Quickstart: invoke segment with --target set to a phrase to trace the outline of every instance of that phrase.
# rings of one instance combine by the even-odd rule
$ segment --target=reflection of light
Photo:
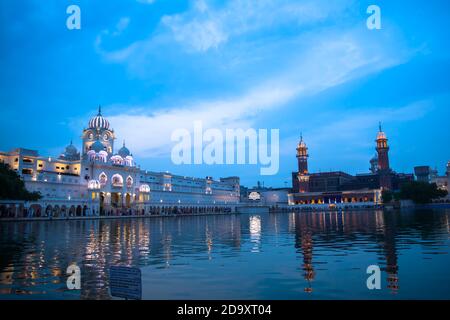
[[[261,217],[259,216],[251,216],[249,219],[249,223],[250,239],[253,244],[254,242],[254,245],[251,250],[251,252],[259,252],[260,247],[261,229]]]
[[[290,232],[293,232],[295,229],[295,223],[296,225],[295,217],[295,213],[293,212],[291,212],[288,217],[288,227]]]
[[[250,219],[250,233],[253,235],[260,235],[261,231],[261,220],[260,216],[251,216]]]
[[[375,215],[375,219],[376,227],[379,229],[383,229],[384,227],[384,218],[383,211],[376,211]]]

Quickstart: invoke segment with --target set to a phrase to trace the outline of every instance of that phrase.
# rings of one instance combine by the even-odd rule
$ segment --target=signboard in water
[[[142,289],[141,270],[138,268],[123,266],[110,266],[110,290],[111,296],[123,298],[128,299],[133,299],[140,300],[142,297]]]

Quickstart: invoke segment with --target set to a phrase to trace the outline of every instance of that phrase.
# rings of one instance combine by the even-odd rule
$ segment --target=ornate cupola
[[[83,144],[83,158],[86,159],[87,157],[87,153],[91,150],[94,143],[98,140],[97,146],[103,145],[106,152],[110,157],[113,153],[113,148],[115,136],[114,134],[114,130],[111,130],[109,121],[103,117],[102,113],[101,106],[99,106],[97,115],[89,120],[88,128],[83,130],[83,136],[82,134]]]

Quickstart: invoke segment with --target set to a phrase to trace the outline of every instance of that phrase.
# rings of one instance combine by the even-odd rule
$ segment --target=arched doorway
[[[41,217],[42,211],[41,213],[42,209],[41,205],[37,204],[34,204],[30,206],[29,211],[29,217]]]
[[[105,215],[104,212],[104,206],[105,198],[106,194],[103,192],[101,192],[100,195],[100,211],[99,213],[101,216]]]
[[[67,208],[64,204],[61,208],[60,215],[61,217],[65,217],[67,214]]]
[[[121,206],[121,200],[120,193],[111,193],[111,203],[112,207],[116,208]]]
[[[75,216],[76,214],[76,209],[74,205],[72,205],[69,210],[69,216]]]
[[[126,207],[129,208],[131,207],[131,196],[128,192],[125,197],[125,199]]]
[[[51,217],[52,213],[53,209],[51,205],[48,205],[46,208],[45,212],[45,216],[49,217],[50,215]]]
[[[76,209],[76,216],[81,216],[82,214],[82,208],[79,204]]]
[[[53,210],[53,217],[59,217],[60,213],[60,207],[57,205],[56,205]]]

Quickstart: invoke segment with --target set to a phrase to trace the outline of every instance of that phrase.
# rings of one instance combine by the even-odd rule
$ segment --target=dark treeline
[[[35,201],[40,199],[41,195],[36,192],[30,192],[26,190],[24,182],[20,178],[18,174],[14,171],[10,169],[8,165],[0,162],[0,200],[16,200]]]
[[[395,199],[395,201],[402,200],[411,200],[417,204],[424,204],[431,203],[433,199],[438,199],[447,196],[448,192],[446,190],[442,190],[437,187],[436,183],[431,183],[413,181],[402,184],[399,191],[394,191],[387,190],[383,191],[382,197],[384,203],[388,203]]]

